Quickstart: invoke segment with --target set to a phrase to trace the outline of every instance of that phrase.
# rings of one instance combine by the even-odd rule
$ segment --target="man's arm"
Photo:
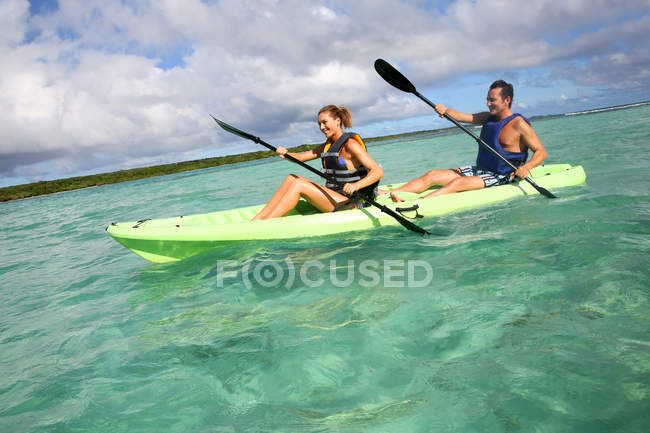
[[[524,148],[527,148],[533,151],[533,155],[529,161],[517,168],[515,175],[522,179],[527,177],[531,169],[541,164],[547,158],[547,153],[531,126],[521,118],[516,118],[517,121],[514,126],[516,130],[520,135],[520,142]]]
[[[466,113],[462,113],[452,109],[448,108],[441,104],[436,104],[435,109],[442,118],[445,114],[459,122],[475,124],[484,124],[490,116],[489,112],[484,112],[472,114]]]

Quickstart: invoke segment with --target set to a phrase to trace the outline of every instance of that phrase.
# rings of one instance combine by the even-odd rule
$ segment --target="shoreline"
[[[161,176],[251,161],[267,159],[275,155],[274,151],[267,150],[237,154],[151,166],[134,168],[83,176],[78,176],[47,181],[42,181],[0,188],[0,202],[5,202],[26,199],[46,195],[51,195],[71,191]],[[409,132],[379,137],[372,137],[365,140],[366,143],[377,142],[420,136],[441,136],[456,133],[456,127],[450,127],[441,129]],[[301,152],[312,148],[317,144],[304,144],[288,149],[292,152]]]
[[[4,202],[17,200],[118,183],[214,167],[270,158],[276,154],[269,150],[264,150],[195,160],[121,170],[90,175],[43,181],[0,188],[0,202]],[[366,143],[380,142],[406,138],[440,136],[461,133],[460,129],[454,126],[445,128],[408,132],[364,139]],[[633,108],[650,104],[650,100],[623,105],[610,107],[605,107],[577,112],[529,117],[532,122],[565,116],[586,115],[607,111]],[[312,148],[316,144],[304,144],[288,149],[293,152],[301,152]]]

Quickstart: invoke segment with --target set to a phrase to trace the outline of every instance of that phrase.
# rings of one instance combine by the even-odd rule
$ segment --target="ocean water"
[[[650,106],[608,112],[543,120],[532,125],[549,152],[549,161],[584,165],[588,183],[554,191],[560,198],[529,197],[418,222],[439,235],[423,237],[396,227],[349,235],[235,246],[169,264],[150,264],[114,242],[103,230],[111,222],[199,213],[265,202],[288,172],[304,173],[284,160],[261,161],[125,183],[0,204],[0,432],[648,432],[650,428],[650,310],[649,302],[650,191]],[[454,167],[474,160],[477,145],[467,135],[371,143],[372,155],[385,167],[387,183],[404,180],[434,167]]]

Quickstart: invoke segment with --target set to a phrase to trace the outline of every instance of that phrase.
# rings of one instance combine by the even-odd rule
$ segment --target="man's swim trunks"
[[[476,166],[467,165],[469,166],[464,166],[457,169],[452,169],[461,176],[477,176],[482,178],[486,187],[488,187],[507,184],[511,182],[510,174],[503,175],[484,169],[480,169]]]

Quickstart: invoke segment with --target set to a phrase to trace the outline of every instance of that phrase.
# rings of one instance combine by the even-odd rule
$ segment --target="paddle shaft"
[[[382,211],[395,219],[403,226],[409,230],[423,234],[431,234],[430,232],[416,225],[391,209],[378,203],[368,196],[362,197],[368,202]],[[211,115],[212,118],[223,128],[230,132],[253,141],[273,151],[277,152],[277,148],[261,139],[245,132],[237,129],[220,121]],[[338,185],[342,185],[337,180],[301,161],[287,153],[283,156],[289,160],[324,178],[330,182]]]
[[[332,183],[339,184],[335,179],[307,164],[299,160],[288,153],[283,155],[285,159],[287,159],[326,179],[328,181]],[[264,141],[257,137],[255,137],[255,142],[262,145],[275,152],[277,152],[277,148],[274,146]]]
[[[435,109],[436,105],[418,92],[414,85],[400,72],[382,58],[375,61],[375,68],[379,75],[390,84],[402,91],[414,94],[430,106]],[[453,123],[475,139],[479,145],[483,146],[498,157],[516,171],[518,169],[513,164],[473,133],[450,116],[445,113],[443,116]],[[527,176],[525,180],[541,194],[549,198],[556,198],[556,196],[544,188],[538,185]]]
[[[480,144],[486,147],[490,151],[510,166],[514,170],[518,169],[513,164],[486,143],[463,125],[457,121],[446,113],[445,112],[444,117],[453,123],[458,127],[471,136]],[[412,92],[435,110],[436,104],[432,102],[427,98],[416,90]]]
[[[431,234],[431,233],[409,221],[391,209],[384,206],[378,203],[368,196],[362,197],[368,202],[394,218],[407,229],[424,234]],[[287,153],[283,157],[299,165],[324,178],[330,182],[335,184],[342,185],[337,180],[316,169],[292,156]],[[256,137],[256,142],[274,151],[278,150],[273,146]]]

